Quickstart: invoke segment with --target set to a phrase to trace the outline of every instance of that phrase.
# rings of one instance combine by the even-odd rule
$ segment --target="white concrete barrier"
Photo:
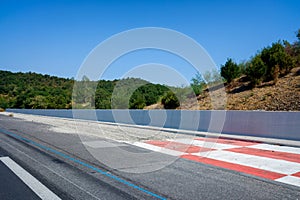
[[[224,123],[220,119],[221,132],[226,134],[243,135],[262,137],[266,137],[282,139],[296,140],[300,141],[300,112],[287,112],[251,111],[207,111],[155,110],[74,110],[52,110],[30,109],[7,109],[8,112],[12,112],[50,116],[70,118],[76,118],[101,121],[154,126],[179,129],[218,132],[219,126],[214,131],[215,124],[212,128],[210,125],[211,121],[218,122],[218,120],[211,117],[220,114],[226,114]]]

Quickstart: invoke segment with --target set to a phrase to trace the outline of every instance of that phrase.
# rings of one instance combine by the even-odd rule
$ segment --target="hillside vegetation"
[[[271,81],[262,83],[261,85],[254,88],[251,88],[249,79],[247,82],[246,76],[239,77],[233,80],[230,85],[228,84],[223,88],[222,88],[209,92],[205,90],[198,96],[196,101],[192,99],[188,99],[188,100],[182,103],[180,109],[199,110],[207,110],[214,109],[211,103],[211,94],[214,93],[217,97],[225,91],[225,99],[220,99],[220,104],[215,107],[215,109],[238,110],[255,110],[278,111],[300,111],[300,67],[292,69],[290,73],[278,79],[277,84],[275,84]],[[157,104],[149,107],[149,109],[155,109],[162,108],[163,105]]]
[[[39,74],[30,72],[28,73],[14,73],[7,71],[0,71],[0,107],[5,108],[56,108],[60,109],[65,108],[71,108],[71,97],[73,85],[74,80],[68,79],[60,78],[52,76]]]
[[[239,63],[235,63],[232,58],[228,58],[225,64],[221,66],[220,71],[214,70],[205,72],[204,74],[197,74],[192,78],[190,87],[171,87],[158,84],[154,84],[138,78],[130,78],[119,80],[106,80],[94,81],[85,76],[79,81],[47,75],[38,74],[30,72],[26,73],[15,73],[7,71],[0,71],[0,108],[19,108],[42,109],[63,109],[78,108],[87,109],[91,108],[102,109],[201,109],[258,110],[300,110],[300,103],[299,105],[300,94],[300,29],[296,35],[298,40],[292,43],[285,41],[278,41],[269,46],[262,49],[251,58],[245,62]]]
[[[156,103],[169,89],[165,86],[157,84],[153,84],[141,79],[130,78],[119,80],[111,80],[90,81],[87,77],[83,77],[81,81],[75,81],[72,79],[59,78],[54,76],[44,75],[30,72],[26,73],[16,73],[0,70],[0,108],[17,108],[40,109],[65,109],[76,108],[119,109],[141,109],[146,106]]]
[[[300,97],[300,78],[299,74],[300,64],[300,28],[295,36],[299,39],[291,44],[287,41],[279,41],[274,43],[270,46],[264,48],[247,61],[240,63],[235,63],[232,58],[228,58],[225,64],[221,66],[220,73],[222,77],[218,76],[219,72],[215,71],[208,71],[202,75],[198,73],[192,80],[191,86],[194,92],[197,96],[197,101],[193,98],[185,98],[181,103],[179,109],[199,109],[203,110],[214,109],[243,110],[300,110],[300,105],[299,101]],[[166,107],[159,102],[146,108],[148,109],[160,109]],[[214,102],[212,106],[212,99]]]

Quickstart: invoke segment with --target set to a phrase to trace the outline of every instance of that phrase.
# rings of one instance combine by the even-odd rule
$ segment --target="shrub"
[[[178,99],[174,93],[170,91],[169,91],[162,97],[161,102],[163,105],[165,109],[175,109],[180,106],[180,103]]]
[[[229,83],[234,79],[240,76],[241,73],[240,70],[239,66],[234,62],[233,61],[230,57],[226,62],[224,66],[223,64],[221,67],[221,75],[227,82],[228,83]]]
[[[146,105],[145,101],[145,97],[141,94],[137,93],[133,93],[136,95],[135,97],[130,99],[129,108],[132,109],[143,109]]]
[[[294,59],[286,52],[285,48],[280,41],[279,42],[273,43],[271,47],[264,48],[261,53],[261,58],[264,63],[265,63],[266,67],[266,71],[265,75],[264,80],[268,81],[270,80],[274,80],[275,74],[277,71],[276,66],[279,67],[279,75],[282,74],[286,74],[294,67],[295,63]]]
[[[262,60],[260,56],[261,55],[256,55],[251,61],[250,65],[246,68],[246,74],[250,81],[252,87],[254,87],[260,84],[263,79],[264,75],[265,75],[266,67],[265,63]]]
[[[198,71],[196,75],[194,76],[196,77],[193,77],[191,81],[192,81],[191,86],[196,96],[200,95],[205,87],[206,85],[204,80],[202,76]]]

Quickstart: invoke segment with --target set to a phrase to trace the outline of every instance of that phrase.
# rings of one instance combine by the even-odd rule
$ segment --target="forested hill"
[[[71,108],[71,97],[73,85],[74,81],[70,79],[59,78],[57,77],[29,72],[25,73],[17,72],[19,73],[14,73],[7,71],[0,71],[0,107],[5,108],[9,107],[10,108]]]
[[[73,92],[73,88],[75,81],[71,79],[61,78],[53,76],[34,73],[31,72],[25,73],[20,72],[16,73],[0,70],[0,108],[22,108],[45,109],[62,109],[77,108],[87,108],[110,109],[113,103],[113,108],[132,108],[139,109],[157,102],[165,92],[169,90],[167,87],[157,84],[153,84],[141,79],[131,78],[120,80],[108,81],[110,80],[90,81],[86,76],[82,81],[76,82],[76,86],[84,86],[83,90]],[[117,85],[117,94],[113,96],[113,92]],[[129,102],[125,97],[130,96]],[[133,85],[139,86],[133,89]],[[86,94],[90,92],[91,96]],[[72,92],[73,94],[73,102],[72,99]]]

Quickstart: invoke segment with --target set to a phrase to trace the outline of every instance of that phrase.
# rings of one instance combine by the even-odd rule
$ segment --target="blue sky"
[[[162,0],[142,1],[66,1],[27,0],[23,1],[5,0],[0,0],[0,69],[14,71],[30,71],[64,77],[75,77],[80,66],[90,51],[103,41],[113,35],[129,29],[145,27],[160,27],[172,29],[187,35],[195,40],[206,49],[218,67],[225,62],[229,56],[238,62],[248,59],[262,48],[280,39],[284,39],[291,42],[296,40],[295,33],[300,27],[300,1],[279,0],[251,1],[166,1]],[[108,69],[103,78],[112,79],[121,77],[133,67],[144,63],[155,62],[170,66],[189,81],[195,72],[193,68],[179,58],[155,51],[144,51],[119,60],[115,65]]]

